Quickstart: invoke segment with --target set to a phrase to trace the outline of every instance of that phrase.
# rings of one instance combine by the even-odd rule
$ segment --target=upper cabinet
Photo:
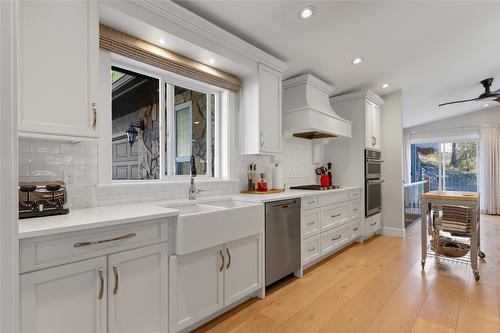
[[[93,138],[97,137],[97,127],[98,107],[97,103],[98,81],[98,49],[99,23],[97,1],[19,1],[18,6],[19,37],[18,52],[18,90],[19,95],[18,116],[18,126],[20,134],[35,134]]]
[[[380,139],[381,131],[381,113],[380,106],[373,102],[367,99],[365,102],[365,148],[381,149],[381,137]]]
[[[241,95],[242,101],[241,128],[242,130],[241,145],[242,154],[270,154],[275,155],[281,153],[282,128],[282,82],[281,73],[259,62],[257,74],[249,76],[243,80],[243,86]]]

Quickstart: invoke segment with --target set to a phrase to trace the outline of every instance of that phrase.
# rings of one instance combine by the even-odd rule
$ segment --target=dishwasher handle
[[[271,205],[272,208],[281,208],[285,209],[290,208],[300,208],[300,199],[294,199],[292,200],[285,200],[277,202],[272,202]]]

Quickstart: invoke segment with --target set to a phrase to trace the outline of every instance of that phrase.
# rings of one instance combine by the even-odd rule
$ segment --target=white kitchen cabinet
[[[369,217],[366,217],[363,222],[363,235],[365,238],[371,236],[382,228],[381,221],[381,214],[379,213],[380,214],[373,215]]]
[[[302,212],[302,218],[301,222],[302,226],[302,239],[306,239],[319,233],[321,227],[320,223],[321,217],[320,209],[316,209],[308,210]]]
[[[107,311],[106,282],[105,278],[106,270],[106,256],[27,273],[20,276],[21,306],[21,317],[20,324],[22,333],[107,333],[106,316]]]
[[[224,284],[224,305],[226,306],[231,304],[250,294],[260,288],[262,284],[262,257],[262,248],[261,237],[257,235],[244,239],[229,243],[225,245],[225,251],[227,262],[225,267]]]
[[[164,333],[168,332],[168,249],[167,218],[105,227],[30,238],[20,239],[20,311],[21,333],[27,333]]]
[[[243,79],[242,93],[241,93],[243,105],[241,116],[242,140],[242,154],[268,154],[275,155],[281,153],[282,127],[282,86],[281,73],[259,62],[256,74]]]
[[[168,249],[166,243],[156,245],[118,253],[108,256],[107,272],[108,278],[107,288],[108,302],[108,333],[147,333],[168,332]]]
[[[18,55],[18,86],[19,90],[18,109],[18,126],[20,134],[34,134],[92,138],[97,137],[97,122],[98,64],[99,24],[98,13],[98,5],[96,1],[19,1],[18,6],[19,32]]]
[[[176,321],[175,331],[181,330],[214,313],[223,307],[224,298],[223,283],[223,279],[225,263],[224,260],[223,246],[219,246],[187,255],[175,257],[177,261],[176,269],[177,273],[174,277],[175,281],[169,281],[174,285],[172,289],[176,294],[176,303],[174,303],[174,309],[177,313],[172,319]],[[175,267],[175,264],[170,267]]]
[[[263,282],[263,262],[262,235],[260,234],[193,253],[179,256],[170,256],[170,284],[171,296],[170,303],[174,305],[170,307],[171,331],[178,331],[183,330],[199,322],[225,307],[262,288]]]
[[[380,107],[376,104],[366,99],[365,106],[365,146],[368,148],[377,149],[381,149],[381,114]]]

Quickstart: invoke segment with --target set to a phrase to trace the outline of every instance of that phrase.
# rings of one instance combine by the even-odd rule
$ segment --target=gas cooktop
[[[333,185],[328,187],[324,187],[320,185],[302,185],[300,186],[293,186],[289,188],[292,190],[327,190],[338,189],[342,187],[338,185]]]

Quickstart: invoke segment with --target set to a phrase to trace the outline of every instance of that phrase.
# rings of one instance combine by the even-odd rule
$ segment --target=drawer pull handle
[[[308,225],[311,226],[309,225],[313,225],[316,223],[314,221],[306,224]]]
[[[128,239],[132,238],[136,236],[136,233],[131,233],[124,235],[109,239],[103,240],[93,241],[79,242],[74,244],[74,247],[82,247],[87,246],[94,245],[111,242],[121,240]]]
[[[378,223],[375,222],[373,223],[371,223],[370,226],[374,226]]]
[[[339,235],[338,237],[330,239],[332,240],[330,241],[334,241],[339,239],[343,236]]]
[[[310,204],[310,205],[315,203],[315,201],[309,201],[306,203]]]
[[[119,285],[119,274],[118,269],[116,263],[114,266],[113,264],[113,269],[115,277],[115,285],[113,291],[113,295],[116,295],[118,291]]]
[[[97,108],[96,103],[92,103],[92,115],[93,113],[92,129],[96,130],[94,129],[96,129],[97,117]]]
[[[99,268],[98,271],[100,282],[100,287],[99,292],[98,299],[101,300],[103,299],[104,289],[104,283],[103,268]]]
[[[316,250],[315,249],[317,248],[313,247],[309,249],[308,248],[308,252],[312,252]]]
[[[358,208],[356,208],[352,210],[354,211],[352,212],[357,212],[358,210]]]
[[[228,263],[226,267],[226,269],[230,269],[229,268],[231,264],[231,255],[228,248],[226,248],[226,252],[228,256]]]
[[[333,215],[332,214],[331,218],[335,218],[341,216],[342,215],[340,212],[339,214]]]
[[[353,228],[353,231],[358,231],[360,229],[356,227],[357,228]]]
[[[219,270],[221,273],[224,268],[225,263],[224,265],[225,260],[224,257],[222,250],[218,251],[220,252],[220,255],[222,260],[221,265],[219,269]]]

